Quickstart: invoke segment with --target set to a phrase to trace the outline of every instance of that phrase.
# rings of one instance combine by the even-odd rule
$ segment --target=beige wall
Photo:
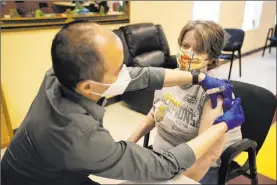
[[[31,103],[37,92],[45,72],[51,65],[50,46],[53,38],[58,29],[50,29],[48,30],[24,31],[1,33],[1,81],[12,123],[13,129],[18,127],[28,110]],[[160,1],[156,2],[138,1],[131,1],[131,23],[150,22],[162,25],[168,40],[172,53],[176,52],[177,38],[180,30],[185,23],[192,18],[193,1]],[[258,48],[263,46],[265,38],[268,28],[274,26],[274,19],[276,8],[276,2],[264,2],[263,10],[260,23],[260,28],[246,32],[245,43],[244,41],[243,52]],[[230,27],[241,28],[243,18],[245,1],[222,1],[221,5],[220,24],[224,27]],[[109,25],[105,27],[112,29],[116,28],[122,25]]]
[[[276,9],[276,2],[271,1],[264,1],[263,6],[259,28],[257,29],[246,31],[245,36],[244,45],[243,43],[242,53],[256,49],[263,46],[265,43],[265,38],[269,28],[273,27],[275,19]],[[219,23],[225,28],[241,28],[243,20],[245,2],[243,1],[224,1],[221,5],[221,10]]]

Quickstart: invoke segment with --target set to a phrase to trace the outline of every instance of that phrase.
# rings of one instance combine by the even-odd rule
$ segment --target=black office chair
[[[263,49],[262,58],[264,55],[265,51],[268,46],[269,48],[269,55],[271,52],[271,47],[274,46],[276,47],[277,43],[277,23],[275,26],[275,30],[272,28],[269,29],[267,35],[264,48]],[[267,42],[270,41],[270,43],[267,47]]]
[[[269,91],[261,87],[250,84],[234,81],[230,81],[233,86],[236,97],[241,97],[242,101],[242,107],[244,111],[245,117],[245,121],[241,127],[242,135],[243,139],[240,141],[228,147],[223,153],[221,157],[222,162],[219,171],[219,179],[218,184],[222,185],[233,179],[238,176],[242,175],[250,179],[252,185],[257,185],[258,183],[256,165],[256,156],[263,144],[270,128],[274,114],[276,110],[277,102],[276,97]],[[246,151],[248,154],[248,159],[242,167],[236,162],[232,160],[243,151]],[[145,136],[143,146],[147,148],[152,149],[152,147],[148,145],[149,141],[150,133]]]
[[[223,49],[223,51],[228,52],[232,52],[231,54],[227,53],[222,54],[219,58],[227,60],[230,60],[231,63],[230,66],[228,78],[230,80],[232,68],[234,58],[239,58],[239,74],[241,78],[241,49],[243,44],[245,32],[243,30],[239,29],[224,29],[230,36],[230,37],[227,44],[226,45]],[[238,53],[238,55],[235,55],[236,50]]]

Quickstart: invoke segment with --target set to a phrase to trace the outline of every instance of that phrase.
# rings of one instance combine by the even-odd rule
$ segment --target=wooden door
[[[7,126],[7,123],[6,123],[3,111],[2,104],[1,105],[1,148],[2,148],[6,147],[9,143],[11,138],[10,138]]]

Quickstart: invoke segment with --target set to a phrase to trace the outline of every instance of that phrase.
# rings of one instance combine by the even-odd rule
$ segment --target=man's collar
[[[61,90],[63,94],[64,97],[78,104],[84,108],[87,112],[89,114],[94,117],[95,120],[102,120],[104,116],[105,109],[101,106],[89,99],[82,95],[77,93],[74,91],[69,89],[61,84]]]

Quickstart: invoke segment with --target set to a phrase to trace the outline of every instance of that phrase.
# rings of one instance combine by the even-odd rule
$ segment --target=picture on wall
[[[106,1],[100,0],[88,1],[90,0],[76,1],[66,1],[1,1],[1,29],[14,29],[21,28],[40,27],[55,26],[59,26],[71,21],[78,20],[86,20],[96,22],[101,24],[120,23],[129,23],[129,1],[120,1],[112,0]]]

